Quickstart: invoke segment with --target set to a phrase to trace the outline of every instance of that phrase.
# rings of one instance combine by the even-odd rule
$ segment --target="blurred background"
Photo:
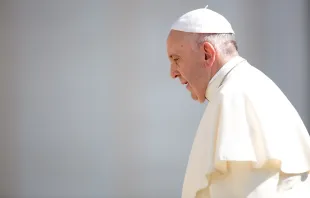
[[[309,129],[310,123],[310,114],[309,45],[310,21],[308,0],[197,0],[193,1],[177,0],[164,1],[142,0],[109,0],[0,0],[0,198],[180,198],[185,170],[193,139],[205,106],[194,102],[185,88],[169,77],[169,64],[166,54],[166,38],[172,23],[185,12],[206,6],[224,15],[231,22],[236,33],[241,55],[275,81],[297,109]]]

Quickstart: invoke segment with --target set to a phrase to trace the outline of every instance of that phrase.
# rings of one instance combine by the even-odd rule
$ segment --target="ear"
[[[216,54],[216,50],[214,46],[210,43],[208,42],[204,42],[203,46],[205,55],[205,63],[206,67],[212,67],[213,64],[215,60]]]

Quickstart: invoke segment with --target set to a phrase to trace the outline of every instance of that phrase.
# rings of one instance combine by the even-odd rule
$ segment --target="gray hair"
[[[222,54],[226,56],[229,56],[235,54],[237,51],[238,53],[238,48],[235,36],[234,34],[195,34],[196,36],[195,40],[197,45],[199,45],[205,42],[209,42],[210,43]]]

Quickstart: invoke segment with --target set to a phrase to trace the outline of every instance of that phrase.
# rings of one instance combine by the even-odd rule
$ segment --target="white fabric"
[[[171,28],[171,30],[176,30],[184,32],[199,33],[230,33],[234,34],[234,31],[231,25],[226,18],[218,13],[207,8],[202,8],[194,10],[193,10],[187,13],[186,13],[177,19],[174,23]]]
[[[268,167],[272,167],[286,173],[301,173],[310,171],[310,143],[308,133],[300,117],[295,109],[278,87],[265,75],[257,69],[253,67],[244,59],[240,57],[235,57],[221,68],[209,86],[206,92],[206,97],[209,101],[208,105],[202,118],[193,144],[184,180],[182,198],[194,198],[198,191],[207,187],[210,183],[209,179],[215,175],[227,174],[227,162],[232,161],[246,161],[251,162],[252,166],[257,169]]]
[[[208,187],[198,192],[196,198],[310,198],[310,177],[308,173],[295,175],[287,175],[279,172],[278,170],[270,168],[271,169],[253,169],[251,163],[247,162],[229,162],[229,173],[211,179]]]

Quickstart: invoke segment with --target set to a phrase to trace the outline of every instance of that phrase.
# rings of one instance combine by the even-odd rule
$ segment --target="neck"
[[[236,52],[236,53],[229,55],[223,56],[219,58],[219,64],[221,65],[220,68],[232,59],[240,55]]]
[[[213,65],[212,70],[211,72],[212,74],[211,79],[223,66],[224,65],[232,59],[240,55],[237,53],[233,53],[235,54],[219,57],[218,56],[217,62],[216,60],[214,67]]]

